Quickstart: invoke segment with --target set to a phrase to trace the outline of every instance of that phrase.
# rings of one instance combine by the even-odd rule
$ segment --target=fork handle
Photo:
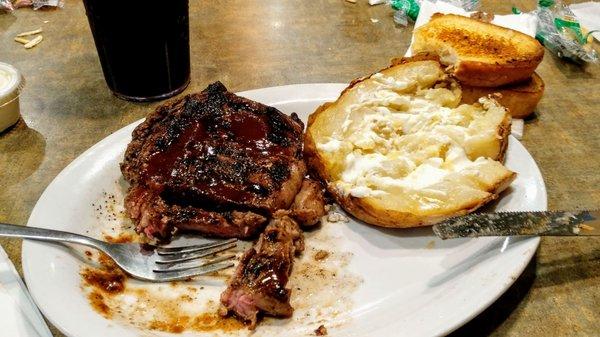
[[[36,240],[40,241],[57,242],[66,242],[84,245],[90,247],[105,251],[106,243],[89,237],[73,233],[42,228],[14,225],[10,224],[0,223],[0,236],[7,237],[11,237]]]

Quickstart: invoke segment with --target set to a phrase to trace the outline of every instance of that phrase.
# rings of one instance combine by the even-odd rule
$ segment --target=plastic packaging
[[[33,5],[32,0],[13,0],[13,6],[15,9],[27,7],[31,7]]]
[[[33,5],[33,9],[36,10],[40,8],[48,6],[49,7],[57,7],[62,8],[63,6],[63,0],[32,0]]]
[[[588,39],[590,33],[584,34],[580,25],[572,11],[560,1],[548,0],[540,0],[538,4],[538,8],[535,12],[538,18],[536,38],[547,48],[561,58],[566,58],[578,63],[597,63],[599,58],[597,52],[593,49],[592,44]]]
[[[438,1],[443,1],[451,4],[457,7],[459,7],[467,11],[474,11],[478,9],[480,4],[480,0],[440,0]]]
[[[407,25],[409,20],[414,22],[419,14],[420,6],[422,0],[390,0],[390,4],[393,9],[396,10],[393,17],[396,24],[403,26]],[[473,11],[479,8],[480,0],[437,0],[448,3],[461,8],[467,11]],[[435,0],[431,2],[437,2]]]
[[[0,132],[1,132],[18,122],[20,117],[19,98],[21,92],[24,85],[24,81],[20,72],[14,67],[12,65],[0,62]]]
[[[10,11],[14,10],[14,8],[10,0],[0,0],[0,11]]]
[[[420,8],[420,0],[391,0],[390,3],[391,7],[396,11],[393,17],[395,23],[402,26],[407,26],[409,18],[414,22],[418,15]]]
[[[19,8],[28,7],[33,7],[34,10],[44,7],[55,7],[62,8],[64,4],[64,0],[0,0],[0,11],[4,10],[7,11],[11,11]]]

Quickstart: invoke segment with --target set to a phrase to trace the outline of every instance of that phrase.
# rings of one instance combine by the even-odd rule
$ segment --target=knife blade
[[[451,218],[433,226],[433,230],[436,235],[443,239],[488,236],[600,236],[600,210],[581,210],[579,211],[536,211],[514,212],[479,213]]]

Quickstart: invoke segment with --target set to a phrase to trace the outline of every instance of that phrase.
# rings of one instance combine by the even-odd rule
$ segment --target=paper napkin
[[[569,6],[575,15],[582,26],[590,31],[595,30],[599,30],[599,32],[591,33],[597,41],[600,41],[600,2],[583,2],[585,3],[573,4]]]
[[[48,328],[41,314],[35,305],[24,284],[18,274],[14,266],[1,246],[0,249],[0,318],[1,336],[22,337],[52,337],[51,333]]]

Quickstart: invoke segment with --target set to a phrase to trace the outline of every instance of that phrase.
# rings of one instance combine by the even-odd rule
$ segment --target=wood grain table
[[[34,205],[45,188],[62,169],[86,149],[111,133],[142,117],[159,103],[143,104],[124,101],[112,96],[105,84],[82,3],[68,0],[63,9],[36,11],[24,9],[0,16],[0,61],[11,63],[23,72],[27,83],[21,98],[22,123],[0,135],[0,221],[25,225]],[[193,1],[190,5],[192,80],[185,94],[200,90],[213,81],[220,80],[233,91],[297,83],[328,82],[344,82],[386,66],[391,58],[405,54],[413,27],[396,27],[392,20],[392,10],[384,5],[369,7],[366,0],[358,0],[356,4],[340,0],[318,0],[292,1],[275,0]],[[592,238],[544,238],[535,257],[515,284],[488,309],[454,334],[458,336],[492,335],[497,336],[590,336],[600,334],[600,240]],[[600,201],[600,71],[598,66],[582,67],[562,61],[547,52],[537,71],[546,82],[546,92],[538,107],[537,117],[527,121],[523,143],[538,163],[547,186],[550,209],[599,208]],[[40,27],[44,28],[44,42],[28,51],[12,40],[15,34]],[[510,11],[511,3],[529,11],[535,7],[535,1],[492,2],[483,3],[483,9],[502,14]],[[20,271],[21,267],[21,241],[1,239],[1,243]]]

